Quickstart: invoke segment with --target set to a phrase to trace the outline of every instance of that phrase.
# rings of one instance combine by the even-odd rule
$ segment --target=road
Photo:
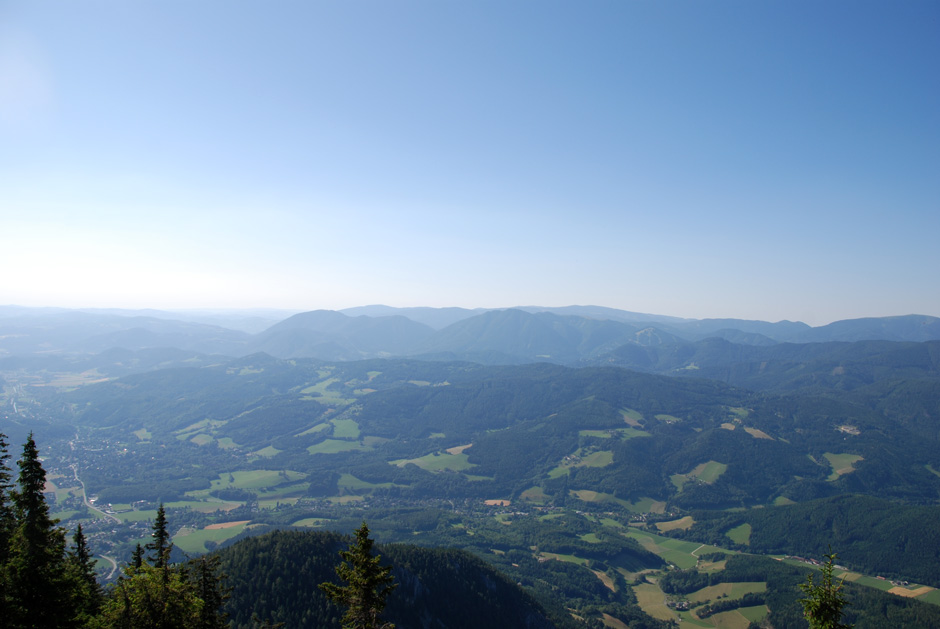
[[[85,484],[79,477],[76,464],[71,464],[70,466],[73,471],[75,480],[81,483],[83,503],[91,510],[99,514],[103,518],[112,520],[117,523],[123,523],[120,519],[112,515],[106,513],[102,511],[89,502],[85,489]]]

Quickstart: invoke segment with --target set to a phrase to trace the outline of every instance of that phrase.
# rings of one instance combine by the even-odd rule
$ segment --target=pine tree
[[[220,557],[214,556],[203,556],[191,561],[190,578],[193,584],[196,596],[204,602],[200,612],[198,624],[199,629],[223,629],[228,627],[227,614],[221,611],[223,604],[229,597],[229,588],[224,587],[223,582],[226,575],[220,573]]]
[[[806,583],[800,584],[800,588],[806,596],[800,602],[804,609],[804,616],[809,623],[811,629],[851,629],[851,625],[841,623],[842,611],[847,601],[842,591],[843,583],[834,586],[833,579],[834,562],[837,556],[830,548],[829,554],[824,555],[828,561],[823,565],[821,583],[817,585],[813,581],[813,574],[808,575]]]
[[[140,543],[137,543],[135,549],[132,554],[132,558],[131,563],[134,569],[140,569],[144,562],[144,550]]]
[[[97,581],[95,569],[95,562],[89,549],[81,524],[79,524],[73,536],[73,547],[68,556],[68,560],[71,571],[71,577],[74,584],[72,605],[77,617],[81,622],[85,622],[97,613],[102,601],[102,590]]]
[[[165,512],[164,506],[161,502],[158,509],[156,518],[154,522],[152,535],[153,541],[146,545],[147,550],[152,551],[151,561],[156,568],[163,569],[167,567],[169,563],[169,556],[172,549],[172,543],[170,539]]]
[[[70,580],[65,560],[65,532],[56,526],[57,521],[52,519],[44,495],[45,475],[32,434],[30,434],[18,464],[20,471],[18,479],[19,488],[13,492],[13,509],[15,525],[10,542],[6,588],[9,598],[9,614],[12,626],[31,627],[66,627],[72,624],[70,601],[73,584]]]
[[[347,608],[342,621],[342,629],[395,629],[392,623],[380,623],[379,616],[384,609],[387,596],[397,587],[391,574],[391,566],[382,567],[380,563],[381,557],[372,555],[373,540],[369,538],[369,529],[364,521],[360,528],[355,531],[355,539],[346,550],[339,552],[344,561],[336,567],[336,573],[347,585],[341,586],[327,582],[318,585],[332,601]]]

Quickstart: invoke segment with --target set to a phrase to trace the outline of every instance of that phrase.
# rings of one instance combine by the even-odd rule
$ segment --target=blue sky
[[[97,307],[334,309],[369,304],[483,307],[591,304],[676,316],[788,319],[818,324],[845,318],[916,313],[940,316],[940,6],[935,2],[784,1],[427,2],[31,1],[6,1],[0,13],[0,303]]]

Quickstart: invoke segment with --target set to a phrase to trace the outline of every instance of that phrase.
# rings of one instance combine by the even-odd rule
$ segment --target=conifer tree
[[[336,574],[347,584],[342,586],[327,582],[318,585],[332,601],[347,608],[342,620],[342,629],[395,629],[392,623],[381,623],[379,617],[384,608],[387,596],[397,587],[391,574],[391,566],[382,567],[380,563],[381,557],[372,555],[373,540],[369,538],[369,529],[364,521],[360,528],[355,531],[355,539],[346,550],[339,552],[344,561],[336,567]]]
[[[842,611],[847,601],[842,591],[843,587],[842,581],[836,586],[833,581],[834,562],[837,555],[831,551],[825,555],[827,561],[823,566],[821,583],[814,585],[813,574],[808,575],[806,583],[800,584],[800,588],[806,596],[800,602],[804,609],[804,616],[809,623],[810,629],[851,629],[851,625],[841,623]]]
[[[95,570],[95,562],[89,549],[81,524],[79,524],[73,536],[73,547],[68,556],[68,560],[72,574],[72,579],[74,583],[72,607],[79,619],[84,623],[98,612],[102,599],[102,590],[97,581]]]
[[[145,546],[148,550],[152,551],[151,560],[155,568],[163,569],[167,567],[169,563],[169,557],[172,547],[163,503],[161,503],[158,509],[156,518],[154,522],[152,535],[153,541]]]
[[[196,596],[203,601],[199,616],[198,625],[199,629],[223,629],[229,626],[227,620],[228,615],[222,611],[223,604],[229,597],[229,589],[224,587],[223,582],[225,575],[219,573],[221,560],[217,555],[209,556],[205,555],[189,562],[193,565],[189,575],[193,584]]]
[[[30,433],[19,462],[18,489],[13,492],[13,509],[15,525],[10,542],[6,589],[12,626],[37,627],[70,627],[72,612],[69,601],[74,583],[70,582],[65,559],[65,532],[56,526],[57,521],[52,519],[44,495],[46,477],[33,436]]]

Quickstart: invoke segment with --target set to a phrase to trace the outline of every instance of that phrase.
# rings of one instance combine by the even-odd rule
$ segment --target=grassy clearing
[[[690,516],[686,516],[679,519],[666,522],[660,522],[655,525],[659,531],[664,532],[675,530],[687,530],[694,525],[694,519]]]
[[[152,437],[152,433],[145,428],[140,429],[132,433],[137,437],[139,441],[149,441]]]
[[[779,496],[773,500],[773,504],[776,506],[783,506],[793,504],[797,504],[792,500],[783,496]]]
[[[339,439],[347,439],[358,440],[360,435],[359,423],[351,419],[334,419],[329,422],[333,425],[333,437]]]
[[[548,478],[557,478],[568,474],[570,468],[581,467],[605,467],[613,463],[613,451],[604,451],[586,452],[581,447],[573,454],[565,457],[563,461],[555,468],[548,472]]]
[[[732,423],[724,422],[726,423],[722,423],[720,427],[724,429],[732,431],[736,429],[736,425]]]
[[[624,419],[625,423],[631,426],[638,428],[642,426],[643,419],[643,415],[637,411],[632,409],[620,409],[620,412]]]
[[[347,406],[356,400],[344,398],[337,392],[329,390],[328,387],[338,382],[338,378],[327,378],[317,383],[301,390],[301,394],[311,397],[322,404],[329,406]]]
[[[746,629],[750,625],[750,621],[736,610],[732,610],[716,614],[706,619],[711,621],[713,627],[720,629]]]
[[[659,556],[665,561],[684,569],[692,568],[697,564],[698,558],[691,553],[699,548],[701,544],[677,540],[642,531],[632,529],[621,533],[627,537],[634,539],[647,550]]]
[[[750,523],[745,523],[726,531],[725,535],[731,539],[734,543],[745,545],[749,545],[749,541],[752,530]]]
[[[737,612],[750,622],[759,622],[765,618],[769,612],[769,608],[765,605],[757,605],[759,606],[754,606],[738,608]]]
[[[461,454],[466,450],[472,447],[473,443],[459,446],[452,447],[445,450],[448,454],[456,455]]]
[[[222,437],[217,439],[217,447],[224,449],[230,449],[237,448],[240,446],[229,437]]]
[[[627,537],[634,539],[647,550],[659,556],[664,560],[683,569],[695,567],[698,562],[698,555],[716,552],[729,552],[723,549],[713,546],[679,540],[631,528],[621,533]]]
[[[539,553],[540,558],[560,561],[585,566],[589,563],[589,560],[570,554],[563,554],[544,552]]]
[[[358,442],[332,439],[328,439],[324,441],[307,448],[308,453],[312,455],[319,454],[332,454],[346,451],[357,450],[369,450],[370,448]]]
[[[256,495],[259,500],[283,500],[290,496],[296,496],[305,494],[310,485],[310,482],[298,483],[300,484],[283,485],[270,489],[255,491]]]
[[[676,614],[665,605],[666,596],[657,584],[645,583],[639,585],[633,586],[633,591],[636,596],[638,604],[643,611],[652,617],[661,620],[669,621],[677,618]]]
[[[694,479],[709,484],[714,482],[728,469],[726,464],[713,461],[708,462],[697,465],[693,470],[685,474],[675,474],[669,477],[678,490],[682,491],[685,484]]]
[[[307,474],[288,470],[277,471],[271,470],[252,470],[250,471],[237,471],[219,475],[218,479],[211,481],[210,491],[221,489],[233,488],[251,490],[267,489],[286,483],[295,483],[306,478]]]
[[[403,459],[391,461],[389,463],[399,467],[403,467],[408,464],[414,464],[427,471],[436,472],[446,470],[457,471],[461,471],[473,468],[474,464],[469,463],[468,459],[468,455],[462,453],[456,454],[437,452],[413,459]]]
[[[727,469],[727,465],[726,464],[713,461],[708,461],[708,462],[701,464],[694,469],[691,474],[703,482],[710,484],[716,481]]]
[[[156,517],[156,510],[143,510],[139,511],[131,511],[120,513],[115,513],[114,516],[125,522],[136,522],[152,520]]]
[[[272,446],[268,446],[264,448],[251,453],[253,456],[257,456],[267,458],[273,457],[283,451]]]
[[[294,522],[291,526],[297,527],[318,528],[328,523],[332,520],[321,518],[306,518]]]
[[[547,501],[548,497],[540,486],[534,486],[521,493],[520,498],[525,501],[541,504]]]
[[[630,509],[631,505],[628,501],[617,498],[611,494],[608,494],[591,490],[569,490],[569,494],[585,502],[596,503],[602,503],[613,502]]]
[[[728,407],[727,410],[733,414],[735,419],[742,420],[747,419],[751,411],[743,407]]]
[[[917,599],[928,603],[940,606],[940,590],[936,589],[931,591],[916,598]]]
[[[298,437],[316,433],[325,430],[329,429],[332,424],[325,422],[317,424],[310,428],[302,432],[297,434]]]
[[[841,476],[855,471],[855,463],[863,459],[861,455],[847,454],[837,454],[828,452],[823,455],[829,462],[833,471],[827,479],[829,481],[837,480]]]
[[[186,553],[206,553],[209,549],[204,545],[209,541],[218,543],[234,537],[239,534],[245,529],[247,522],[240,522],[224,528],[213,528],[207,527],[203,529],[196,530],[185,528],[173,537],[173,543]]]
[[[690,594],[686,597],[691,601],[697,603],[701,603],[707,600],[714,600],[721,596],[725,597],[732,600],[741,598],[746,594],[764,592],[768,589],[766,582],[733,582],[731,583],[722,583],[706,587]]]
[[[341,492],[356,493],[365,491],[369,492],[377,488],[381,488],[402,487],[402,485],[397,485],[391,482],[379,483],[372,483],[359,479],[351,474],[345,473],[341,475],[337,484]]]
[[[744,430],[749,434],[755,438],[760,439],[774,440],[774,438],[762,431],[758,429],[750,427],[745,427]]]
[[[668,423],[674,423],[683,421],[682,419],[668,414],[659,414],[655,415],[656,420],[662,421]]]

